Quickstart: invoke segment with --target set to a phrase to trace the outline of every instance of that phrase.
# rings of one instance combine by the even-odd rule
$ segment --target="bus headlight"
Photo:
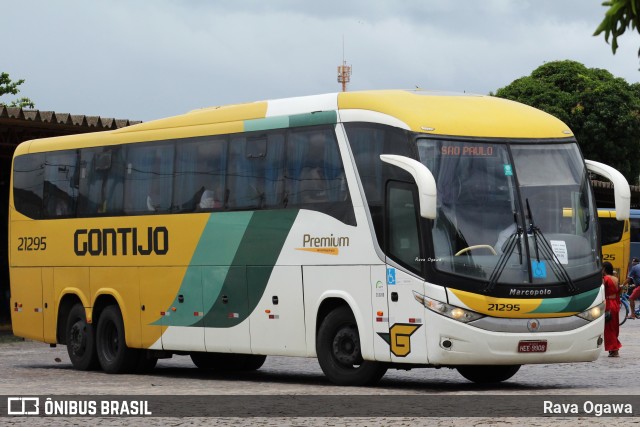
[[[581,313],[580,313],[576,315],[588,321],[592,321],[597,319],[603,315],[605,310],[605,302],[603,302]]]
[[[414,291],[414,296],[416,300],[422,304],[428,309],[432,311],[463,323],[467,323],[485,317],[478,313],[471,311],[436,300],[429,298]]]

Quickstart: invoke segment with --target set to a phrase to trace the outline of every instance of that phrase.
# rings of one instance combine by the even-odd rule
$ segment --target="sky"
[[[423,88],[433,90],[489,94],[534,70],[547,61],[570,59],[590,67],[606,69],[631,83],[640,81],[640,35],[629,31],[619,39],[620,46],[615,56],[602,36],[592,37],[606,10],[601,0],[330,0],[314,1],[292,0],[33,0],[4,2],[0,16],[0,34],[4,40],[0,53],[0,71],[9,73],[13,80],[25,79],[19,95],[30,97],[41,110],[145,121],[180,114],[203,107],[340,91],[336,70],[344,58],[353,70],[348,90]],[[17,97],[5,94],[0,100],[7,103]]]

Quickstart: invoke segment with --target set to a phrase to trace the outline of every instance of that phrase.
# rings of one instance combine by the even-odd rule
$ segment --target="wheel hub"
[[[78,321],[72,325],[70,332],[69,343],[74,353],[75,354],[82,354],[86,346],[86,334],[84,322]]]
[[[353,327],[344,327],[337,332],[332,344],[333,355],[338,362],[344,365],[348,365],[353,366],[361,363],[362,361],[359,338],[357,330]]]

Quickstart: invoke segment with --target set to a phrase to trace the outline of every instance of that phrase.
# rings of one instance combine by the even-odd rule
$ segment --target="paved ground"
[[[259,372],[239,375],[204,374],[195,368],[188,357],[176,356],[172,359],[160,361],[155,371],[149,375],[108,375],[101,372],[80,372],[72,370],[64,345],[53,349],[45,344],[34,342],[10,342],[0,344],[0,372],[2,376],[0,395],[120,395],[124,394],[165,395],[371,395],[415,395],[430,394],[459,396],[506,395],[541,395],[548,396],[606,395],[627,396],[640,396],[640,384],[636,378],[640,368],[640,319],[622,325],[620,338],[623,344],[620,358],[608,358],[604,352],[596,362],[583,364],[527,365],[509,381],[495,386],[478,386],[467,381],[452,369],[420,369],[409,371],[389,371],[376,388],[361,387],[350,388],[334,386],[325,379],[315,359],[270,357]],[[640,424],[638,418],[572,418],[401,418],[388,418],[183,418],[101,419],[101,425],[315,425],[388,425],[399,426],[424,424],[435,425],[520,425],[545,426],[561,424],[572,425],[619,425]],[[50,424],[51,419],[15,418],[2,418],[0,424],[23,425],[41,425]],[[88,425],[97,422],[86,418],[55,418],[55,425]]]

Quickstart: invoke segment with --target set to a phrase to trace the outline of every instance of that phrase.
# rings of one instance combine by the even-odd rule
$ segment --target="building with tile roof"
[[[0,105],[0,225],[0,258],[0,325],[7,325],[9,321],[9,296],[8,247],[8,205],[11,163],[13,154],[17,146],[24,141],[36,139],[73,134],[113,130],[139,123],[141,121],[64,113],[31,109],[25,109]]]

